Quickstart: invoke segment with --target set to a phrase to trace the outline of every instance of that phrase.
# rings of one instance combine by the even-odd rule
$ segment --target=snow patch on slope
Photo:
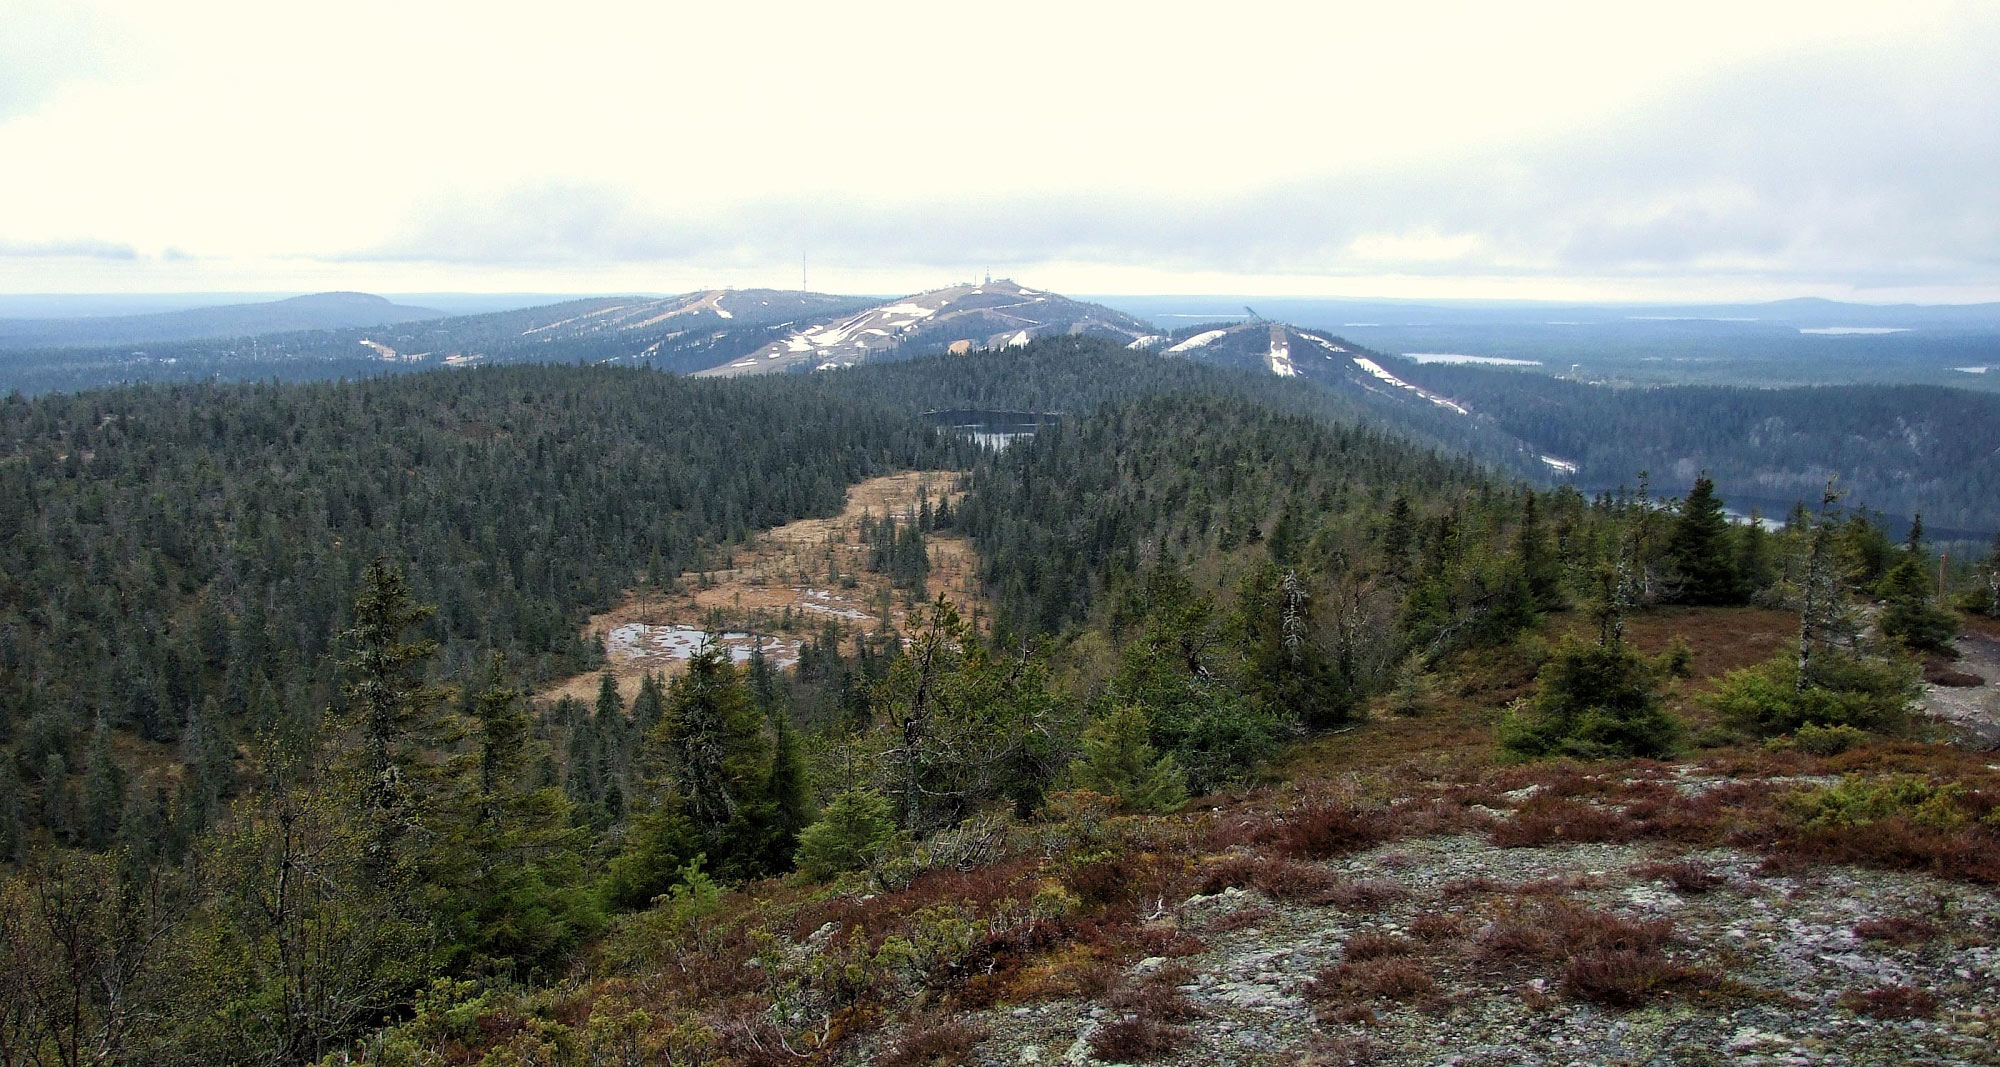
[[[1272,339],[1268,355],[1269,367],[1273,374],[1282,377],[1295,377],[1298,373],[1292,363],[1288,342],[1282,333],[1275,333]]]
[[[1205,346],[1224,336],[1229,331],[1225,330],[1208,331],[1198,334],[1170,347],[1165,351],[1169,354],[1179,353]]]
[[[1447,398],[1423,389],[1399,379],[1372,360],[1364,357],[1354,357],[1354,363],[1373,376],[1387,384],[1410,391],[1433,403],[1462,415],[1471,415],[1470,410]]]

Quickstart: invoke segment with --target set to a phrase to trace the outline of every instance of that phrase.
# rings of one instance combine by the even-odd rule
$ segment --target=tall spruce
[[[369,863],[373,876],[386,883],[395,867],[411,857],[404,854],[409,833],[424,819],[423,797],[433,787],[431,758],[442,725],[437,721],[441,693],[426,683],[425,671],[438,646],[427,639],[412,639],[409,632],[432,617],[435,608],[415,602],[400,569],[379,558],[367,566],[353,610],[353,626],[344,634],[347,717],[361,735],[355,762],[364,809],[361,815],[370,836]]]
[[[1690,492],[1682,502],[1667,541],[1668,559],[1675,575],[1681,583],[1681,599],[1690,604],[1713,605],[1740,603],[1744,598],[1731,544],[1731,533],[1722,502],[1716,495],[1713,481],[1705,473],[1697,478]]]

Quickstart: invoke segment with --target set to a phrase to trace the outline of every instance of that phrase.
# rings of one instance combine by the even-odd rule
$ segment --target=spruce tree
[[[1704,473],[1697,480],[1682,505],[1668,537],[1667,552],[1669,562],[1682,583],[1682,599],[1690,604],[1709,605],[1740,603],[1743,599],[1740,580],[1730,548],[1730,528],[1721,502],[1715,495],[1713,481]]]
[[[788,716],[781,711],[773,716],[774,733],[770,769],[766,779],[765,792],[771,811],[767,866],[776,871],[789,865],[797,845],[798,835],[810,821],[810,795],[806,769]]]
[[[889,801],[878,793],[865,789],[849,789],[835,796],[822,812],[820,818],[801,833],[798,854],[799,870],[809,878],[822,881],[839,873],[866,869],[884,854],[895,839],[896,829]]]
[[[13,759],[0,759],[0,864],[19,862],[25,850],[27,831],[26,790],[15,768]]]
[[[431,752],[439,738],[439,692],[425,683],[425,671],[438,646],[433,641],[411,638],[409,631],[429,619],[436,609],[413,600],[401,570],[378,558],[366,568],[353,611],[353,625],[343,636],[348,720],[356,727],[361,741],[349,766],[364,809],[359,814],[370,837],[368,864],[371,876],[383,885],[414,857],[406,847],[411,832],[425,818],[424,799],[434,785]]]
[[[1176,810],[1187,798],[1185,778],[1171,755],[1158,755],[1150,743],[1150,725],[1142,709],[1129,703],[1114,706],[1087,729],[1080,740],[1083,755],[1071,764],[1070,773],[1078,785],[1104,795],[1117,798],[1129,811],[1163,813]]]
[[[662,681],[657,673],[649,672],[644,675],[631,707],[631,733],[642,742],[647,738],[665,717],[665,701]]]
[[[768,764],[758,720],[741,675],[718,647],[709,644],[690,659],[687,672],[671,682],[667,695],[666,718],[656,732],[669,780],[683,801],[688,819],[718,871],[739,872],[756,863],[753,844]]]
[[[112,753],[109,744],[109,730],[100,718],[93,735],[89,753],[82,797],[82,842],[86,847],[99,850],[107,848],[115,841],[126,805],[126,775]]]
[[[1878,623],[1884,634],[1919,652],[1938,653],[1947,650],[1958,631],[1957,621],[1951,614],[1935,606],[1931,597],[1931,580],[1922,557],[1910,552],[1885,577],[1879,590],[1884,605]]]

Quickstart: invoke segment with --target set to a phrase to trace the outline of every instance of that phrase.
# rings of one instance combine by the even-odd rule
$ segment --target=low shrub
[[[1162,982],[1145,981],[1120,988],[1105,999],[1105,1006],[1120,1013],[1138,1018],[1160,1022],[1184,1022],[1206,1017],[1208,1013],[1190,1000],[1173,985]]]
[[[1572,958],[1565,968],[1562,981],[1563,992],[1576,998],[1615,1007],[1628,1008],[1642,1003],[1656,993],[1687,978],[1687,971],[1658,952],[1632,949],[1597,949]]]
[[[882,1067],[955,1067],[969,1062],[976,1045],[988,1035],[984,1029],[958,1019],[931,1022],[913,1023],[877,1057],[876,1062]]]
[[[1326,893],[1327,902],[1349,911],[1371,911],[1410,896],[1410,891],[1395,882],[1384,879],[1358,879],[1339,883]]]
[[[1868,733],[1853,726],[1843,724],[1823,725],[1816,723],[1807,723],[1796,730],[1791,738],[1798,749],[1809,754],[1824,757],[1841,754],[1866,741]]]
[[[1630,841],[1639,834],[1639,826],[1619,811],[1567,799],[1546,800],[1536,798],[1510,818],[1496,821],[1489,832],[1489,838],[1495,844],[1505,848],[1538,847],[1562,843],[1612,843]]]
[[[1649,863],[1634,867],[1630,872],[1633,876],[1647,880],[1664,881],[1679,893],[1690,895],[1701,894],[1726,883],[1727,877],[1704,864],[1694,860],[1684,860],[1671,863]]]
[[[1120,1019],[1103,1025],[1093,1031],[1088,1040],[1093,1055],[1101,1060],[1117,1063],[1142,1063],[1153,1062],[1171,1056],[1186,1042],[1186,1030],[1142,1017]]]
[[[1935,876],[1981,884],[2000,884],[2000,814],[1990,794],[1968,791],[1956,782],[1934,783],[1920,777],[1907,775],[1884,779],[1848,778],[1835,786],[1793,793],[1779,799],[1781,817],[1761,841],[1773,869],[1813,862],[1851,863],[1892,869],[1925,871]]]
[[[1673,936],[1669,920],[1634,920],[1567,901],[1552,901],[1498,918],[1480,936],[1480,951],[1488,959],[1565,960],[1560,985],[1567,996],[1615,1007],[1630,1007],[1692,978],[1693,972],[1669,959],[1663,949]]]
[[[1838,1000],[1841,1006],[1858,1014],[1884,1020],[1898,1020],[1934,1017],[1939,1007],[1939,1000],[1936,995],[1926,990],[1902,985],[1887,985],[1863,991],[1849,991]]]
[[[1267,826],[1259,836],[1259,843],[1266,844],[1277,854],[1297,859],[1324,860],[1364,850],[1387,841],[1394,835],[1381,814],[1346,803],[1328,803],[1299,808]]]
[[[1410,935],[1420,941],[1432,944],[1461,938],[1466,932],[1466,922],[1456,914],[1444,912],[1427,912],[1413,919],[1409,927]]]
[[[1895,816],[1921,827],[1943,830],[1961,829],[1971,821],[1961,803],[1967,792],[1957,783],[1934,784],[1921,777],[1904,775],[1884,780],[1873,780],[1850,775],[1837,785],[1803,792],[1783,799],[1782,808],[1806,829],[1861,828]]]
[[[1421,963],[1406,956],[1396,956],[1347,962],[1321,972],[1307,987],[1308,996],[1322,1000],[1364,1000],[1379,999],[1405,1001],[1430,998],[1437,993],[1437,983]]]
[[[1941,929],[1934,924],[1923,920],[1899,916],[1865,919],[1853,925],[1852,932],[1858,938],[1901,946],[1909,946],[1927,941],[1939,935]]]
[[[1411,940],[1402,936],[1371,931],[1367,931],[1350,937],[1342,950],[1346,960],[1353,962],[1412,955],[1417,952],[1418,946]]]

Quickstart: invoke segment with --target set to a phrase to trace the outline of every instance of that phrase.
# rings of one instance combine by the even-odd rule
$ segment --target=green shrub
[[[1850,776],[1837,785],[1791,795],[1784,801],[1785,812],[1800,825],[1809,829],[1858,829],[1894,816],[1916,825],[1939,830],[1958,830],[1970,823],[1970,816],[1962,804],[1967,792],[1957,783],[1935,784],[1919,776],[1905,775],[1882,780]]]
[[[1187,800],[1185,777],[1171,755],[1159,756],[1149,742],[1150,725],[1144,712],[1135,705],[1117,705],[1086,730],[1081,737],[1082,757],[1071,764],[1070,775],[1077,785],[1103,795],[1117,797],[1127,810],[1157,813],[1172,812]]]
[[[1851,726],[1839,724],[1824,727],[1816,723],[1808,723],[1797,730],[1792,736],[1795,746],[1801,751],[1818,756],[1832,756],[1845,752],[1866,740],[1868,736],[1866,732]]]
[[[1391,713],[1405,717],[1418,717],[1435,709],[1439,696],[1439,688],[1436,677],[1428,667],[1421,654],[1412,654],[1401,663],[1397,670],[1395,683],[1387,695],[1386,706]]]
[[[896,831],[888,801],[873,790],[851,789],[838,795],[827,805],[818,821],[805,828],[799,836],[798,867],[809,879],[824,880],[842,872],[866,869],[883,855],[895,838]]]
[[[1584,759],[1669,756],[1682,741],[1683,727],[1660,706],[1658,669],[1623,643],[1593,644],[1570,640],[1561,644],[1537,676],[1537,692],[1525,709],[1511,713],[1501,727],[1501,741],[1507,752],[1523,757],[1566,756]]]
[[[1843,726],[1879,733],[1895,733],[1907,727],[1910,703],[1920,690],[1919,675],[1914,663],[1823,650],[1813,660],[1812,684],[1799,687],[1796,659],[1788,652],[1768,661],[1729,673],[1706,699],[1727,725],[1760,738],[1793,733],[1808,725]]]

